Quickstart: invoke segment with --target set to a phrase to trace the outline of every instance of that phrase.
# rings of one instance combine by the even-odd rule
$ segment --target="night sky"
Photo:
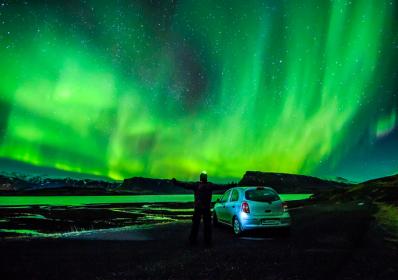
[[[0,1],[0,157],[39,166],[110,177],[114,179],[136,176],[188,179],[196,179],[202,170],[207,170],[212,181],[241,177],[246,170],[296,173],[328,177],[342,176],[357,181],[398,173],[398,1],[366,0],[340,1],[286,0],[240,1],[189,0],[183,1],[49,1]]]

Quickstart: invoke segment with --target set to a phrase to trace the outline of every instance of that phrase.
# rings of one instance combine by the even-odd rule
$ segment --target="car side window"
[[[223,196],[221,199],[222,204],[223,203],[227,201],[229,197],[229,195],[231,191],[229,189]]]
[[[230,201],[232,202],[234,201],[238,201],[239,199],[239,192],[237,190],[233,190]]]

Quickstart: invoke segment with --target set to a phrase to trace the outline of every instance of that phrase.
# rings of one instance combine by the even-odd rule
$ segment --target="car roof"
[[[258,189],[258,188],[271,190],[276,192],[275,189],[271,188],[273,187],[261,186],[240,186],[238,187],[234,187],[233,189],[249,190],[250,189]]]

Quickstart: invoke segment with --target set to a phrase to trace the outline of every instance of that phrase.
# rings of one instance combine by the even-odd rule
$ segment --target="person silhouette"
[[[201,220],[203,216],[204,232],[204,240],[207,247],[212,247],[212,235],[211,214],[211,210],[212,190],[225,190],[225,186],[218,185],[208,182],[207,177],[207,173],[203,170],[200,175],[200,181],[193,183],[187,183],[178,181],[173,177],[172,182],[176,185],[194,191],[194,211],[192,219],[192,225],[189,237],[189,242],[191,245],[195,245],[197,241],[197,237]]]

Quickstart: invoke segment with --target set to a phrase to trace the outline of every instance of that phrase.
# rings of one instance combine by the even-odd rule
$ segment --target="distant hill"
[[[364,185],[368,186],[373,185],[371,186],[386,187],[397,187],[398,185],[398,174],[395,174],[395,175],[384,177],[379,178],[366,181],[360,184],[360,185]]]
[[[328,180],[324,180],[314,177],[302,175],[253,171],[247,171],[243,177],[237,185],[244,186],[268,186],[272,187],[280,193],[315,193],[337,189],[345,189],[352,185],[345,182],[339,182]],[[192,191],[181,188],[172,184],[171,180],[167,179],[155,179],[139,177],[135,177],[131,178],[125,179],[121,186],[115,190],[120,191],[126,191],[138,194],[159,194],[192,193]],[[225,184],[225,190],[234,186],[234,184]]]
[[[156,179],[140,177],[132,177],[134,178],[125,179],[120,187],[115,190],[118,191],[122,191],[126,192],[127,191],[131,193],[140,194],[192,194],[192,190],[185,189],[181,187],[174,185],[170,179]],[[219,186],[224,186],[226,190],[237,184],[219,184]]]
[[[121,183],[114,181],[107,181],[91,179],[63,178],[51,178],[40,176],[29,176],[13,173],[7,175],[3,173],[0,177],[0,195],[86,195],[101,195],[108,194],[112,195],[123,194],[181,194],[192,193],[192,191],[174,185],[170,179],[160,179],[139,177],[127,178]],[[247,171],[238,184],[244,186],[269,186],[274,188],[280,193],[312,193],[316,194],[329,191],[338,192],[344,190],[353,185],[340,181],[325,180],[310,176],[290,174],[253,171]],[[225,190],[236,185],[236,184],[219,185],[224,187]]]
[[[386,202],[386,203],[398,205],[398,174],[395,175],[374,179],[357,184],[353,185],[349,188],[345,189],[336,189],[321,193],[317,194],[317,198],[322,200],[341,201],[353,201],[360,200],[358,201],[379,202]]]
[[[273,188],[280,193],[317,193],[319,192],[337,189],[346,189],[352,185],[346,182],[338,181],[325,180],[315,177],[302,175],[282,173],[265,172],[255,171],[247,171],[239,183],[239,185],[256,186],[269,186]]]
[[[158,179],[139,177],[135,177],[131,178],[125,179],[119,188],[117,188],[117,191],[127,191],[136,194],[177,194],[192,193],[192,191],[176,186],[168,179]]]
[[[35,184],[28,181],[15,176],[0,175],[0,191],[14,191],[21,190],[33,187],[35,186]]]
[[[331,178],[327,178],[326,180],[333,181],[340,183],[342,183],[352,185],[356,184],[359,182],[352,181],[342,177],[338,176],[338,177]]]
[[[4,174],[0,175],[0,195],[79,195],[93,195],[108,194],[121,184],[116,182],[86,179],[60,178],[50,178],[38,176],[28,176],[15,173],[11,175],[6,175]]]
[[[350,199],[352,200],[357,199],[370,200],[374,201],[395,203],[398,204],[398,174],[396,175],[384,177],[367,181],[354,186],[350,189],[342,193],[336,195],[336,198],[344,198],[345,200]]]

